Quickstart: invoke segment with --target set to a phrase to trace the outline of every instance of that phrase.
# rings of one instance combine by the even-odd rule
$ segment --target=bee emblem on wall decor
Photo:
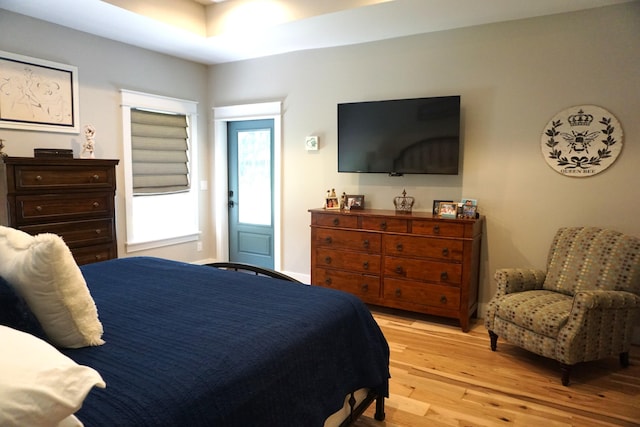
[[[541,140],[542,153],[547,163],[555,170],[564,175],[578,177],[592,176],[604,170],[613,164],[621,152],[623,136],[622,128],[615,116],[603,108],[592,105],[582,105],[568,108],[557,114],[546,124]]]

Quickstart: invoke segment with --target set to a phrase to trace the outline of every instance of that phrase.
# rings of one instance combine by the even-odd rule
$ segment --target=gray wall
[[[198,253],[195,243],[186,244],[149,251],[126,254],[125,249],[126,230],[125,226],[122,130],[120,102],[120,90],[125,89],[190,100],[199,102],[199,151],[203,160],[200,166],[201,179],[207,179],[209,171],[208,117],[209,103],[207,92],[207,66],[183,60],[127,45],[12,13],[0,9],[0,50],[30,57],[52,61],[78,67],[79,87],[80,127],[91,123],[96,129],[96,157],[122,159],[117,169],[117,183],[119,187],[116,197],[119,256],[140,255],[156,255],[187,261],[205,259],[211,256],[207,249],[215,247],[210,221],[208,192],[202,192],[201,223],[204,251]],[[73,148],[77,158],[83,141],[82,133],[78,135],[4,129],[0,127],[0,139],[6,140],[5,152],[12,156],[33,156],[33,148]]]
[[[429,210],[434,199],[477,198],[486,223],[482,252],[481,301],[484,305],[496,290],[492,277],[496,268],[515,266],[544,267],[551,239],[558,227],[568,225],[606,226],[640,237],[638,174],[640,155],[640,54],[640,2],[548,17],[481,26],[354,46],[296,53],[210,67],[210,93],[215,106],[277,100],[284,102],[283,129],[283,270],[310,273],[309,208],[320,207],[327,188],[335,188],[338,193],[364,194],[368,207],[393,209],[392,199],[404,189],[417,199],[416,209]],[[338,174],[336,160],[336,104],[340,102],[441,95],[462,95],[463,165],[459,177],[425,176],[388,177],[384,175]],[[589,178],[568,178],[554,171],[543,159],[540,143],[543,130],[552,116],[568,107],[583,104],[595,104],[612,112],[621,123],[626,137],[621,155],[609,169]],[[305,152],[305,135],[320,135],[320,151]]]

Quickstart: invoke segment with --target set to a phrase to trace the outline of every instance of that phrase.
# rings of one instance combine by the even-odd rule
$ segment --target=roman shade
[[[133,195],[150,194],[163,194],[190,190],[189,174],[188,143],[188,121],[185,115],[154,112],[136,109],[131,109],[131,139],[132,159]]]

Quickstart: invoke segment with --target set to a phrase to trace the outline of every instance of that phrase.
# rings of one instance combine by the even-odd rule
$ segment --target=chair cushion
[[[556,339],[561,330],[567,322],[573,302],[573,297],[561,293],[545,290],[534,290],[532,291],[522,292],[504,295],[497,302],[497,309],[496,316],[504,320],[541,335]]]

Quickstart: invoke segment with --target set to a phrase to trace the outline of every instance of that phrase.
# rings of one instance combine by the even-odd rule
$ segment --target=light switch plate
[[[307,151],[314,151],[318,150],[318,136],[307,136],[305,140],[305,147]]]

